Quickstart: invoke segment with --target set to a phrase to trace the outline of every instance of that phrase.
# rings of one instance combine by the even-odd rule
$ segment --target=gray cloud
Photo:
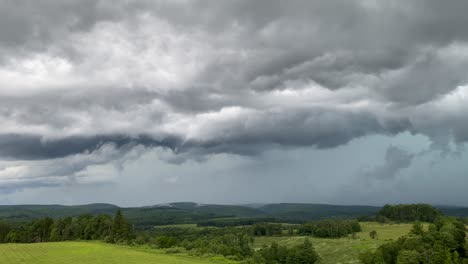
[[[92,184],[111,183],[115,178],[116,172],[107,168],[107,173],[99,170],[99,167],[108,166],[118,171],[123,169],[123,163],[137,159],[146,149],[140,145],[129,144],[118,146],[111,143],[99,145],[96,149],[91,151],[87,150],[79,154],[70,155],[60,158],[44,160],[27,160],[3,161],[0,165],[0,192],[8,193],[13,192],[19,189],[45,187],[53,187],[66,185],[83,184]],[[97,169],[97,173],[92,171]]]
[[[163,141],[157,141],[147,136],[143,136],[135,138],[117,135],[111,136],[77,137],[69,137],[58,140],[44,141],[39,135],[2,135],[0,138],[0,155],[4,158],[11,160],[19,159],[26,160],[35,160],[54,159],[85,152],[92,152],[107,144],[111,144],[117,148],[124,148],[130,145],[142,145],[150,147],[162,147],[174,150],[180,144],[176,138],[167,138]]]
[[[42,162],[95,152],[104,145],[111,144],[117,149],[129,146],[164,147],[176,153],[169,161],[182,162],[187,159],[204,160],[204,156],[215,153],[257,155],[269,149],[308,146],[321,149],[338,147],[358,138],[379,134],[392,136],[405,132],[426,136],[441,149],[453,142],[461,145],[468,140],[468,127],[464,124],[468,101],[468,81],[465,70],[468,65],[468,34],[464,27],[468,22],[464,12],[468,7],[467,1],[440,2],[435,0],[398,3],[361,0],[347,1],[199,1],[195,0],[165,1],[0,1],[0,124],[0,159],[11,161]],[[386,165],[371,173],[391,178],[406,165],[398,157],[412,159],[396,149],[388,149]]]
[[[365,177],[371,180],[393,180],[397,175],[402,170],[410,167],[414,158],[416,157],[416,155],[409,153],[405,150],[395,146],[391,146],[386,150],[384,164],[364,172],[364,177]]]

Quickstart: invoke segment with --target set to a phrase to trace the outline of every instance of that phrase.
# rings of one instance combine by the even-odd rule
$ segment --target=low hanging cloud
[[[363,175],[366,178],[372,180],[394,180],[397,176],[399,172],[410,167],[414,159],[417,155],[409,153],[405,150],[395,146],[391,146],[386,149],[384,164],[381,165],[369,170],[365,171]]]
[[[464,12],[468,7],[467,1],[415,1],[400,4],[362,0],[342,1],[222,1],[210,2],[193,0],[173,1],[36,1],[0,1],[0,135],[0,160],[47,163],[96,152],[109,143],[117,151],[125,146],[164,147],[178,154],[174,162],[190,159],[203,160],[203,156],[212,153],[230,153],[253,156],[271,147],[290,148],[301,146],[332,148],[345,144],[354,139],[377,134],[392,135],[407,132],[426,136],[441,148],[453,142],[462,144],[468,140],[468,128],[465,116],[468,110],[468,77],[465,72],[468,65],[468,34],[465,28],[468,20]],[[380,175],[391,177],[405,166],[393,157],[404,154],[394,149],[387,152],[388,164]],[[67,173],[41,167],[44,175],[66,176],[84,170],[88,164]],[[13,167],[7,167],[3,173],[11,173]]]
[[[88,168],[109,165],[117,172],[122,169],[123,164],[127,161],[134,160],[145,152],[145,148],[140,145],[129,144],[118,147],[114,144],[103,144],[92,151],[88,151],[78,154],[70,155],[60,158],[44,160],[25,160],[5,161],[0,163],[0,192],[7,193],[26,188],[50,187],[75,184],[91,184],[108,183],[113,181],[115,177],[101,172],[94,174]]]

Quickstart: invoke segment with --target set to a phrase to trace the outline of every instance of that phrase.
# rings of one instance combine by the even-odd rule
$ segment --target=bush
[[[172,247],[174,248],[170,248],[165,251],[165,253],[172,254],[176,254],[185,253],[188,251],[185,248],[181,247]]]
[[[178,242],[174,237],[165,236],[161,236],[156,238],[155,243],[158,248],[170,248],[175,246]]]
[[[316,263],[319,259],[319,257],[309,240],[306,239],[303,244],[297,245],[293,247],[289,248],[284,246],[280,246],[276,243],[272,243],[269,247],[264,247],[256,252],[253,256],[243,263],[270,264],[282,263],[285,264],[294,264],[298,263],[303,264],[311,264]]]

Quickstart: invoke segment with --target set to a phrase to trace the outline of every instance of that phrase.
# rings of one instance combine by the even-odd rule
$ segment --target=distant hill
[[[277,219],[278,221],[293,222],[301,222],[326,218],[355,218],[361,216],[369,216],[374,215],[382,208],[375,206],[354,206],[319,204],[295,203],[263,204],[231,205],[199,204],[190,202],[182,202],[140,207],[121,208],[123,212],[132,223],[141,228],[150,227],[157,225],[196,223],[214,219],[225,218],[256,218]],[[114,214],[118,207],[111,204],[90,204],[88,205],[71,206],[55,205],[24,205],[0,206],[0,220],[15,222],[21,222],[43,217],[47,217],[57,218],[71,216],[76,216],[86,214]],[[449,215],[464,217],[468,216],[468,208],[462,207],[437,206],[444,214]]]
[[[466,207],[448,206],[434,206],[437,208],[444,214],[447,215],[459,217],[468,217],[468,208]]]
[[[33,219],[44,217],[61,218],[59,217],[76,216],[86,214],[90,214],[94,215],[99,214],[110,214],[115,212],[118,207],[114,205],[110,204],[91,204],[87,205],[70,206],[58,205],[22,205],[4,206],[0,206],[0,220],[23,221],[23,220],[27,221]]]
[[[339,205],[317,204],[287,203],[282,203],[278,204],[268,204],[258,208],[260,210],[266,213],[267,215],[282,219],[293,221],[305,221],[326,218],[355,218],[360,216],[375,215],[380,209],[380,207],[368,206],[347,206]]]

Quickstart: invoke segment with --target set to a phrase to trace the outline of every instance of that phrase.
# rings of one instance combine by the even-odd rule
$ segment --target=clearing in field
[[[228,263],[224,260],[204,259],[195,257],[171,255],[151,250],[146,250],[108,244],[97,242],[60,242],[56,243],[17,244],[0,244],[0,264],[131,264],[149,264],[153,263],[162,264],[207,264]]]

